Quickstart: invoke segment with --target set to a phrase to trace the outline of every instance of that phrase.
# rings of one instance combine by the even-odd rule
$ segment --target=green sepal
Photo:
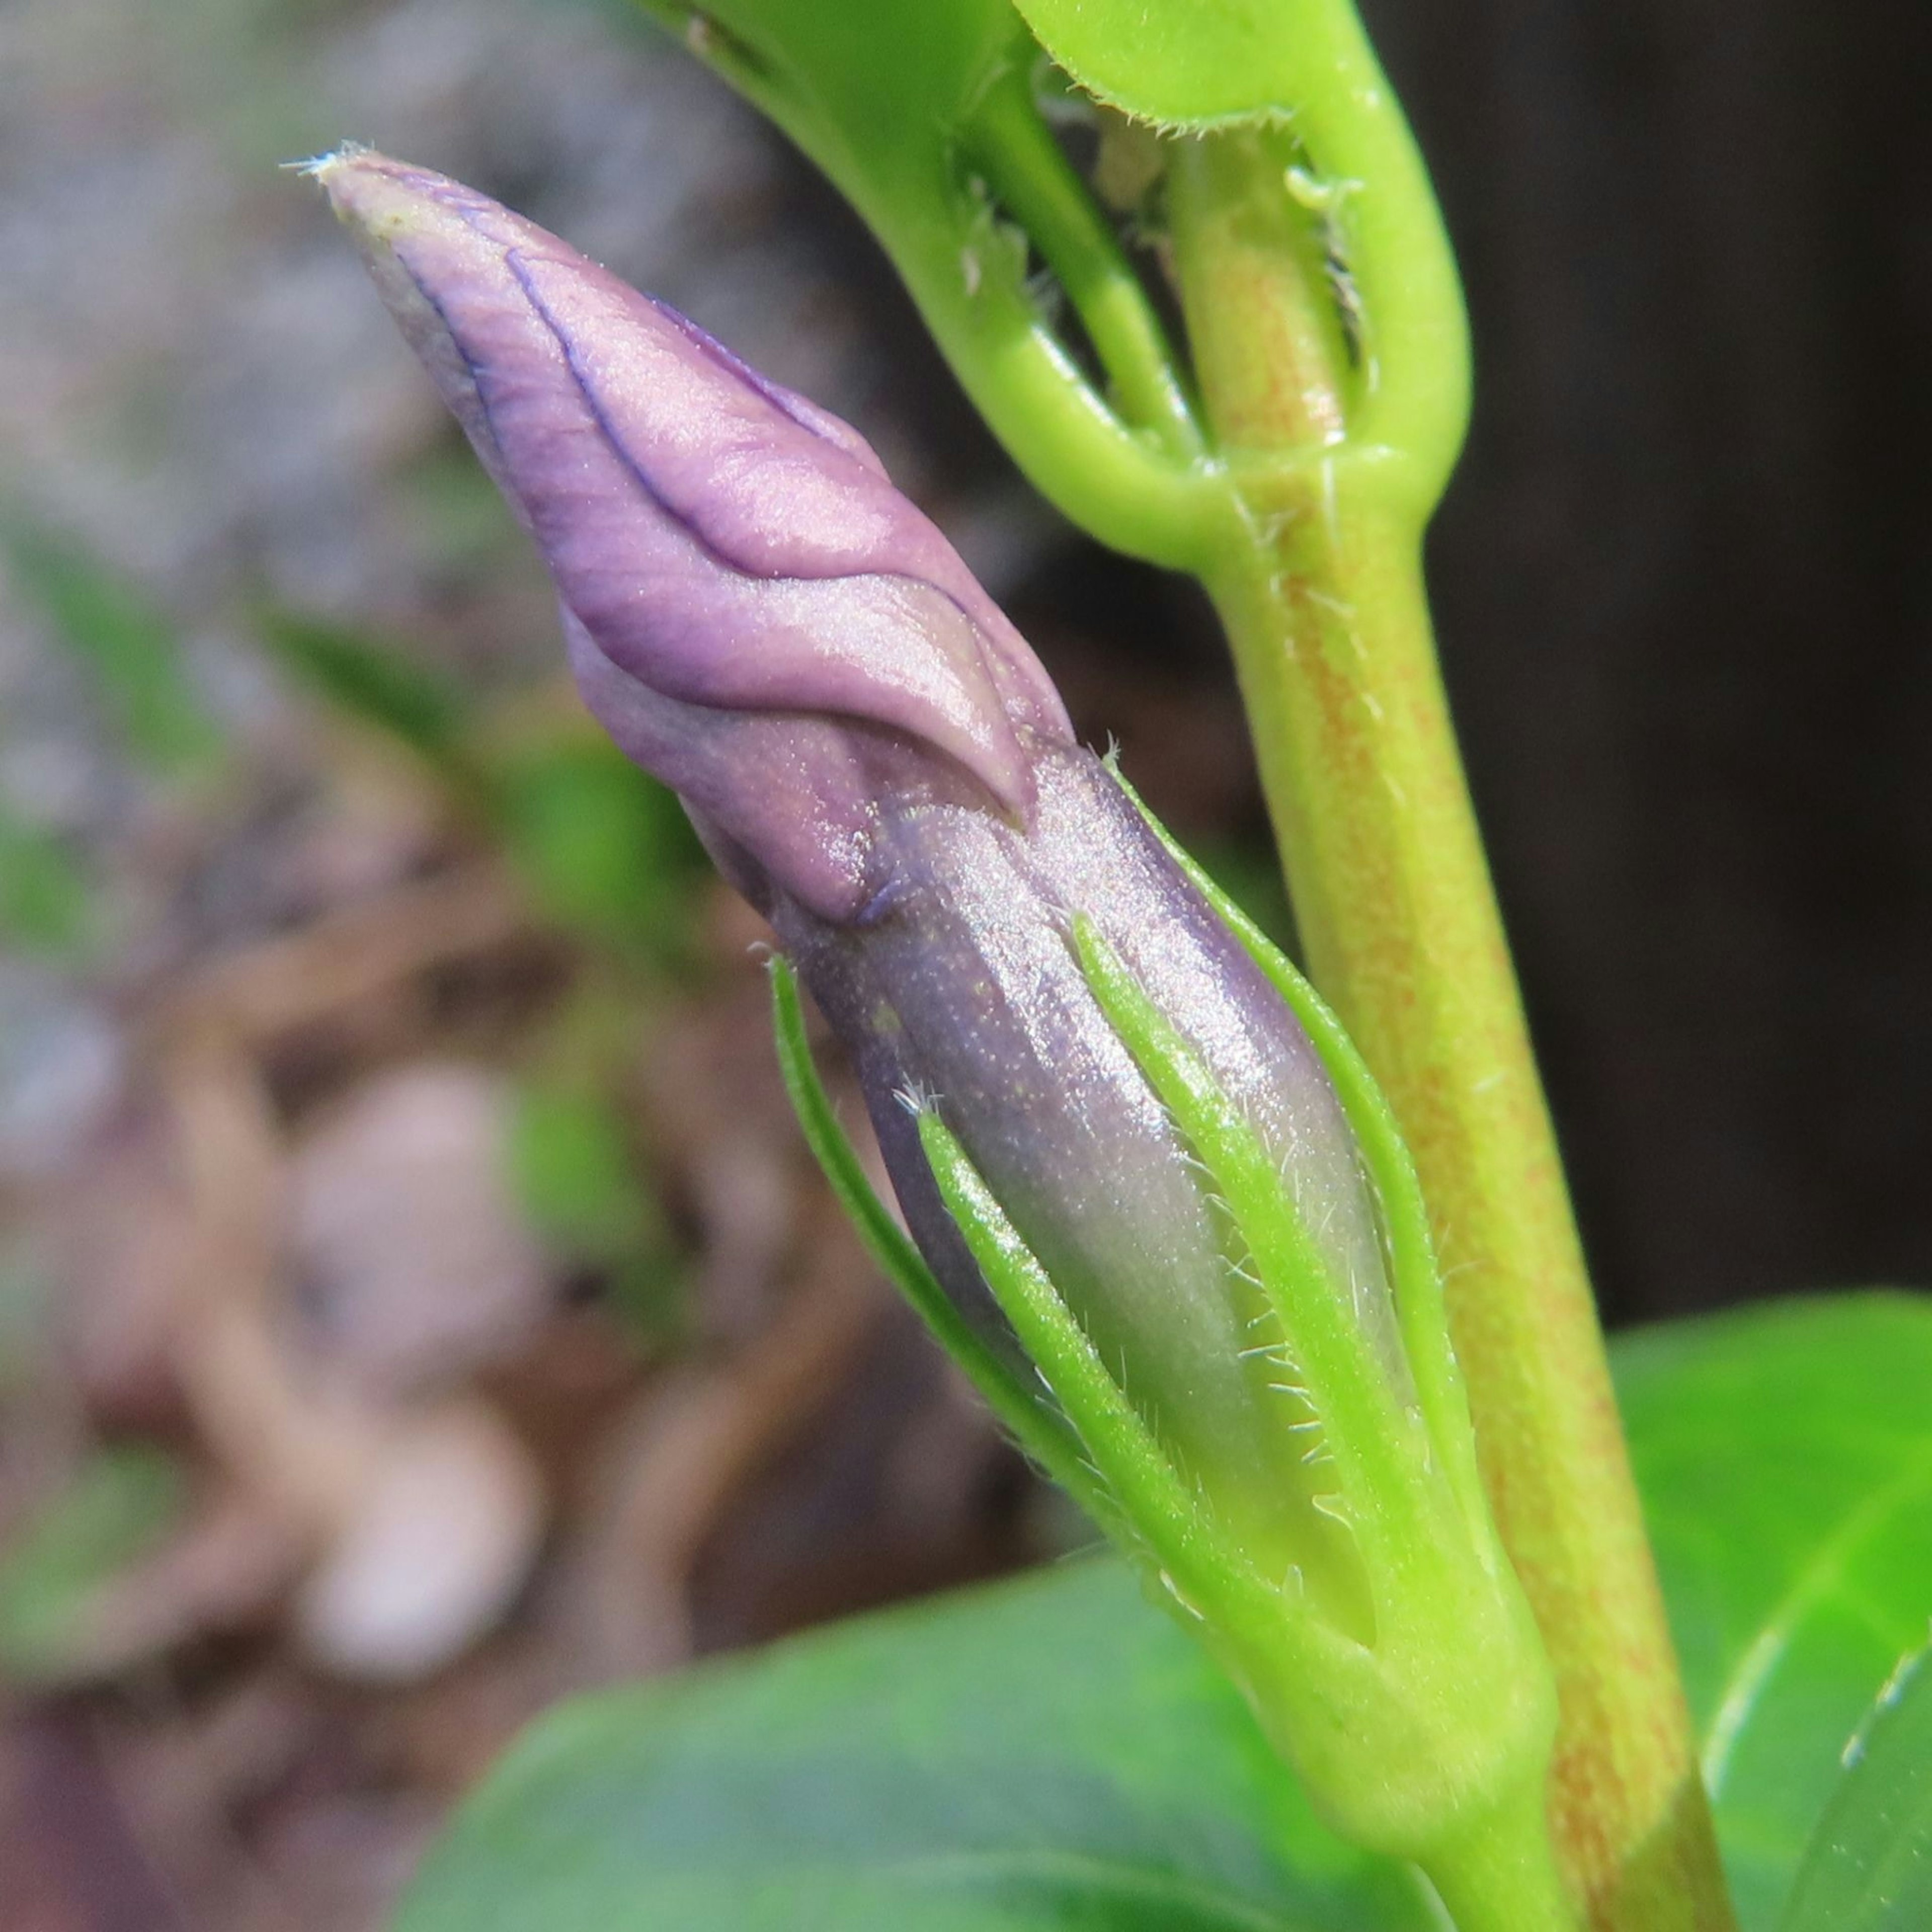
[[[1171,835],[1114,766],[1112,776],[1184,874],[1234,934],[1303,1026],[1324,1064],[1352,1132],[1368,1177],[1382,1232],[1398,1324],[1416,1392],[1462,1514],[1468,1523],[1487,1529],[1492,1519],[1475,1459],[1467,1399],[1451,1346],[1428,1212],[1414,1163],[1388,1102],[1340,1020],[1304,976]]]
[[[784,956],[775,953],[770,961],[775,1039],[782,1076],[804,1138],[870,1256],[968,1376],[1022,1448],[1090,1510],[1104,1509],[1075,1431],[1044,1389],[1030,1388],[963,1317],[911,1241],[874,1191],[817,1072],[806,1026],[796,970]]]
[[[1557,1896],[1543,1833],[1540,1792],[1555,1726],[1555,1688],[1534,1625],[1502,1551],[1474,1474],[1473,1429],[1461,1401],[1413,1401],[1361,1318],[1348,1282],[1322,1250],[1265,1141],[1089,916],[1076,913],[1068,935],[1090,989],[1173,1121],[1246,1247],[1250,1269],[1277,1314],[1340,1490],[1338,1516],[1351,1532],[1368,1582],[1372,1622],[1358,1640],[1316,1616],[1306,1631],[1280,1618],[1268,1622],[1232,1617],[1203,1635],[1239,1680],[1324,1814],[1357,1842],[1419,1859],[1443,1882],[1461,1872],[1475,1844],[1510,1844],[1541,1904]],[[1382,1121],[1377,1154],[1400,1199],[1406,1159],[1365,1069],[1293,969],[1276,956],[1258,958],[1294,1011],[1312,1017],[1317,1048],[1336,1053],[1363,1114]],[[1421,1300],[1405,1325],[1434,1339],[1442,1372],[1454,1375],[1426,1225],[1409,1172],[1406,1193],[1412,1284]],[[1319,1674],[1306,1666],[1314,1636],[1329,1653]],[[1243,920],[1242,938],[1267,946]]]
[[[1413,1539],[1419,1532],[1406,1506],[1430,1459],[1427,1446],[1400,1403],[1384,1365],[1358,1318],[1346,1284],[1340,1281],[1301,1215],[1274,1155],[1196,1050],[1167,1018],[1087,916],[1076,914],[1070,936],[1090,990],[1203,1167],[1246,1246],[1255,1275],[1278,1316],[1340,1484],[1343,1520],[1359,1542]]]
[[[1280,1616],[1283,1606],[1217,1528],[1124,1391],[956,1137],[932,1107],[918,1114],[920,1141],[942,1197],[1002,1310],[1078,1432],[1088,1461],[1103,1486],[1106,1520],[1116,1538],[1151,1562],[1179,1606],[1193,1615],[1242,1618]]]

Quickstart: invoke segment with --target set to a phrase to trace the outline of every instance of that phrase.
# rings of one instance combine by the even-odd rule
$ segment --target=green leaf
[[[186,673],[176,628],[166,612],[100,562],[73,545],[37,533],[16,530],[5,533],[6,560],[19,582],[46,612],[55,640],[86,667],[133,757],[160,776],[189,778],[202,776],[218,763],[222,752],[221,734]]]
[[[1898,1669],[1885,1685],[1868,1718],[1844,1751],[1844,1772],[1804,1854],[1782,1925],[1782,1932],[1921,1932],[1932,1922],[1932,1672],[1923,1668],[1929,1653],[1922,1651]]]
[[[453,682],[434,672],[406,646],[373,637],[358,628],[287,610],[269,610],[260,620],[262,634],[275,653],[296,676],[334,708],[394,738],[431,763],[442,766],[460,764],[460,747],[466,709],[461,694]]]
[[[1014,0],[1018,10],[1052,58],[1088,92],[1121,111],[1167,128],[1198,130],[1291,111],[1306,88],[1311,45],[1321,45],[1353,11],[1337,0]]]
[[[697,871],[699,853],[695,836],[674,794],[630,762],[602,734],[574,728],[554,735],[537,733],[484,752],[485,775],[493,812],[510,856],[542,914],[578,937],[659,963],[677,959],[689,938],[690,896],[686,888]]]
[[[1135,1926],[1202,1932],[1273,1926],[1312,1932],[1406,1932],[1432,1923],[1400,1872],[1347,1851],[1315,1823],[1239,1702],[1180,1628],[1138,1596],[1123,1564],[1088,1561],[802,1639],[663,1685],[589,1696],[544,1720],[477,1793],[428,1862],[404,1911],[401,1932],[510,1932],[536,1925],[676,1927],[679,1932],[1108,1932]],[[1932,1300],[1880,1294],[1784,1304],[1622,1337],[1615,1352],[1637,1467],[1717,1790],[1719,1828],[1749,1932],[1768,1932],[1874,1684],[1923,1638],[1932,1592]]]
[[[48,1501],[16,1538],[0,1565],[0,1669],[21,1682],[43,1682],[59,1678],[88,1640],[89,1613],[98,1592],[138,1559],[150,1552],[179,1524],[187,1502],[186,1484],[175,1460],[152,1446],[130,1444],[100,1450],[82,1466],[68,1487]]]
[[[0,938],[26,950],[60,958],[73,958],[84,952],[98,926],[93,892],[84,871],[59,840],[19,815],[0,799]]]
[[[538,1231],[568,1252],[607,1261],[656,1238],[656,1207],[638,1179],[622,1115],[608,1096],[565,1084],[530,1084],[518,1090],[507,1153],[512,1178],[523,1209]]]
[[[662,1684],[582,1699],[542,1722],[490,1779],[428,1862],[401,1912],[400,1932],[528,1932],[532,1927],[663,1928],[668,1932],[1416,1932],[1432,1923],[1406,1876],[1342,1847],[1310,1818],[1234,1694],[1178,1627],[1142,1600],[1124,1568],[1111,1561],[1080,1561],[1009,1584],[863,1620]]]
[[[1670,1325],[1623,1339],[1617,1351],[1619,1390],[1716,1810],[1720,1838],[1745,1932],[1774,1926],[1808,1832],[1838,1778],[1840,1753],[1880,1683],[1902,1655],[1924,1643],[1932,1606],[1932,1298],[1875,1294],[1780,1304],[1714,1320]]]
[[[611,1298],[646,1336],[657,1337],[676,1328],[684,1312],[682,1273],[656,1197],[642,1174],[625,1117],[611,1094],[580,1079],[551,1077],[526,1081],[518,1090],[506,1153],[510,1178],[524,1214],[554,1255],[568,1262],[596,1270],[606,1281]]]

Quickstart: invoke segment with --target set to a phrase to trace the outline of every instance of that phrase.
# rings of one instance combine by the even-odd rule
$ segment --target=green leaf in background
[[[67,1487],[48,1501],[13,1540],[0,1564],[0,1671],[21,1682],[46,1682],[62,1677],[77,1653],[84,1654],[89,1634],[89,1613],[98,1593],[129,1566],[155,1548],[180,1522],[187,1500],[187,1485],[175,1459],[152,1447],[132,1444],[100,1449],[82,1466]]]
[[[1928,1653],[1922,1651],[1893,1673],[1862,1728],[1846,1749],[1844,1773],[1804,1853],[1780,1932],[1922,1932],[1932,1924],[1932,1672],[1924,1668]]]
[[[434,575],[462,581],[497,563],[506,544],[518,545],[526,542],[504,498],[452,422],[443,436],[392,474],[397,513],[406,538]],[[626,0],[609,0],[609,11],[626,26],[636,25],[634,10]]]
[[[221,734],[187,676],[176,627],[164,611],[104,565],[73,544],[17,528],[4,533],[6,565],[17,583],[46,615],[54,639],[85,666],[133,758],[162,778],[190,778],[204,776],[218,764],[223,749]]]
[[[426,664],[419,650],[357,627],[272,609],[260,614],[260,632],[281,663],[338,714],[379,731],[422,759],[457,797],[487,820],[542,915],[578,938],[659,966],[675,962],[683,952],[689,914],[688,886],[700,867],[698,842],[674,795],[625,758],[574,704],[562,712],[542,695],[480,716],[454,679]]]
[[[1315,1824],[1235,1698],[1180,1630],[1139,1597],[1122,1566],[1091,1560],[817,1634],[662,1685],[589,1696],[542,1721],[465,1808],[405,1903],[400,1932],[510,1932],[539,1924],[676,1927],[679,1932],[1401,1932],[1433,1924],[1402,1874],[1346,1851]],[[1932,1594],[1932,1299],[1877,1295],[1783,1304],[1624,1337],[1616,1350],[1636,1461],[1717,1791],[1718,1822],[1749,1932],[1770,1932],[1812,1822],[1838,1777],[1840,1750],[1897,1656],[1922,1642]]]
[[[605,1097],[567,1087],[530,1084],[520,1089],[511,1132],[509,1158],[520,1201],[538,1231],[572,1252],[604,1259],[642,1244],[651,1233],[653,1212],[634,1171],[622,1117]]]
[[[526,1932],[529,1928],[662,1928],[680,1932],[1418,1932],[1433,1922],[1405,1876],[1346,1850],[1312,1822],[1234,1694],[1181,1631],[1143,1601],[1125,1568],[1110,1559],[1079,1561],[1010,1583],[860,1621],[659,1685],[586,1698],[542,1721],[490,1779],[430,1859],[401,1912],[400,1932]]]
[[[526,1216],[551,1250],[567,1263],[593,1269],[608,1279],[611,1299],[647,1334],[660,1334],[676,1324],[682,1312],[682,1281],[657,1201],[639,1174],[625,1116],[611,1096],[573,1080],[527,1081],[518,1089],[507,1150],[512,1183]]]
[[[511,860],[526,880],[540,913],[581,937],[663,963],[674,961],[683,950],[691,912],[688,887],[700,863],[697,840],[674,795],[630,762],[610,741],[579,718],[564,731],[524,734],[482,754],[494,809]]]
[[[1932,1607],[1932,1298],[1876,1294],[1778,1304],[1716,1319],[1660,1327],[1624,1339],[1616,1352],[1619,1390],[1715,1808],[1719,1836],[1745,1932],[1766,1932],[1775,1924],[1802,1847],[1839,1774],[1840,1752],[1881,1683],[1904,1654],[1924,1644]]]
[[[461,692],[452,681],[435,673],[407,644],[374,636],[358,628],[286,610],[262,613],[259,629],[278,659],[303,683],[332,707],[397,740],[440,768],[460,766],[465,707]]]
[[[50,834],[22,819],[0,800],[0,941],[34,952],[68,960],[83,952],[95,932],[97,908],[87,877],[63,844]]]

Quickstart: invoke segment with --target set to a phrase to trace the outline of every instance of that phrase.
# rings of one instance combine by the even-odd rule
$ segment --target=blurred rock
[[[458,1063],[425,1060],[381,1075],[359,1086],[298,1148],[291,1166],[290,1245],[304,1307],[320,1350],[338,1370],[377,1393],[448,1384],[512,1352],[534,1330],[551,1303],[544,1256],[512,1194],[506,1162],[512,1100],[508,1081],[495,1072]]]
[[[346,1528],[299,1592],[296,1610],[298,1637],[314,1660],[336,1674],[374,1682],[400,1682],[428,1675],[451,1661],[496,1624],[511,1606],[529,1573],[542,1536],[546,1502],[529,1455],[494,1413],[476,1401],[457,1400],[422,1415],[400,1420]]]

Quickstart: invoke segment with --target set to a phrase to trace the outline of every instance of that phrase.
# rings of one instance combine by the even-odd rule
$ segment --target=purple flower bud
[[[1483,1501],[1419,1190],[1365,1071],[1291,968],[1238,935],[1106,765],[1081,748],[1033,654],[852,431],[746,368],[698,331],[482,196],[440,178],[360,153],[316,169],[403,325],[550,566],[580,684],[621,746],[680,793],[726,871],[761,908],[855,1062],[890,1173],[936,1289],[853,1183],[779,973],[785,1064],[807,1127],[914,1297],[926,1305],[1016,1429],[1106,1518],[1233,1673],[1328,1816],[1363,1844],[1424,1859],[1466,1841],[1470,1818],[1541,1789],[1556,1716],[1552,1680]],[[1060,1406],[1042,1411],[1028,1357]]]
[[[949,1293],[989,1332],[1004,1332],[981,1274],[940,1199],[906,1099],[935,1104],[1106,1364],[1181,1470],[1266,1562],[1358,1600],[1339,1513],[1326,1510],[1292,1352],[1181,1134],[1096,1000],[1067,937],[1074,914],[1088,917],[1261,1137],[1338,1281],[1398,1404],[1410,1400],[1373,1208],[1351,1133],[1321,1060],[1300,1023],[1100,761],[1078,746],[1045,671],[930,522],[890,486],[874,454],[851,430],[754,374],[687,322],[470,189],[372,154],[345,153],[316,170],[413,344],[543,552],[559,589],[575,671],[588,700],[624,748],[682,795],[731,878],[764,910],[856,1063],[912,1232]],[[1367,1614],[1354,1600],[1334,1606],[1351,1624]]]
[[[678,314],[636,292],[544,231],[457,182],[367,152],[344,151],[314,171],[363,250],[382,295],[497,483],[538,543],[559,590],[574,667],[587,699],[625,749],[680,793],[734,880],[761,903],[779,890],[831,919],[850,917],[880,890],[874,847],[881,800],[976,798],[1024,824],[1034,811],[1033,746],[1070,740],[1064,710],[1032,653],[931,522],[892,488],[862,438],[805,399],[760,376]]]

